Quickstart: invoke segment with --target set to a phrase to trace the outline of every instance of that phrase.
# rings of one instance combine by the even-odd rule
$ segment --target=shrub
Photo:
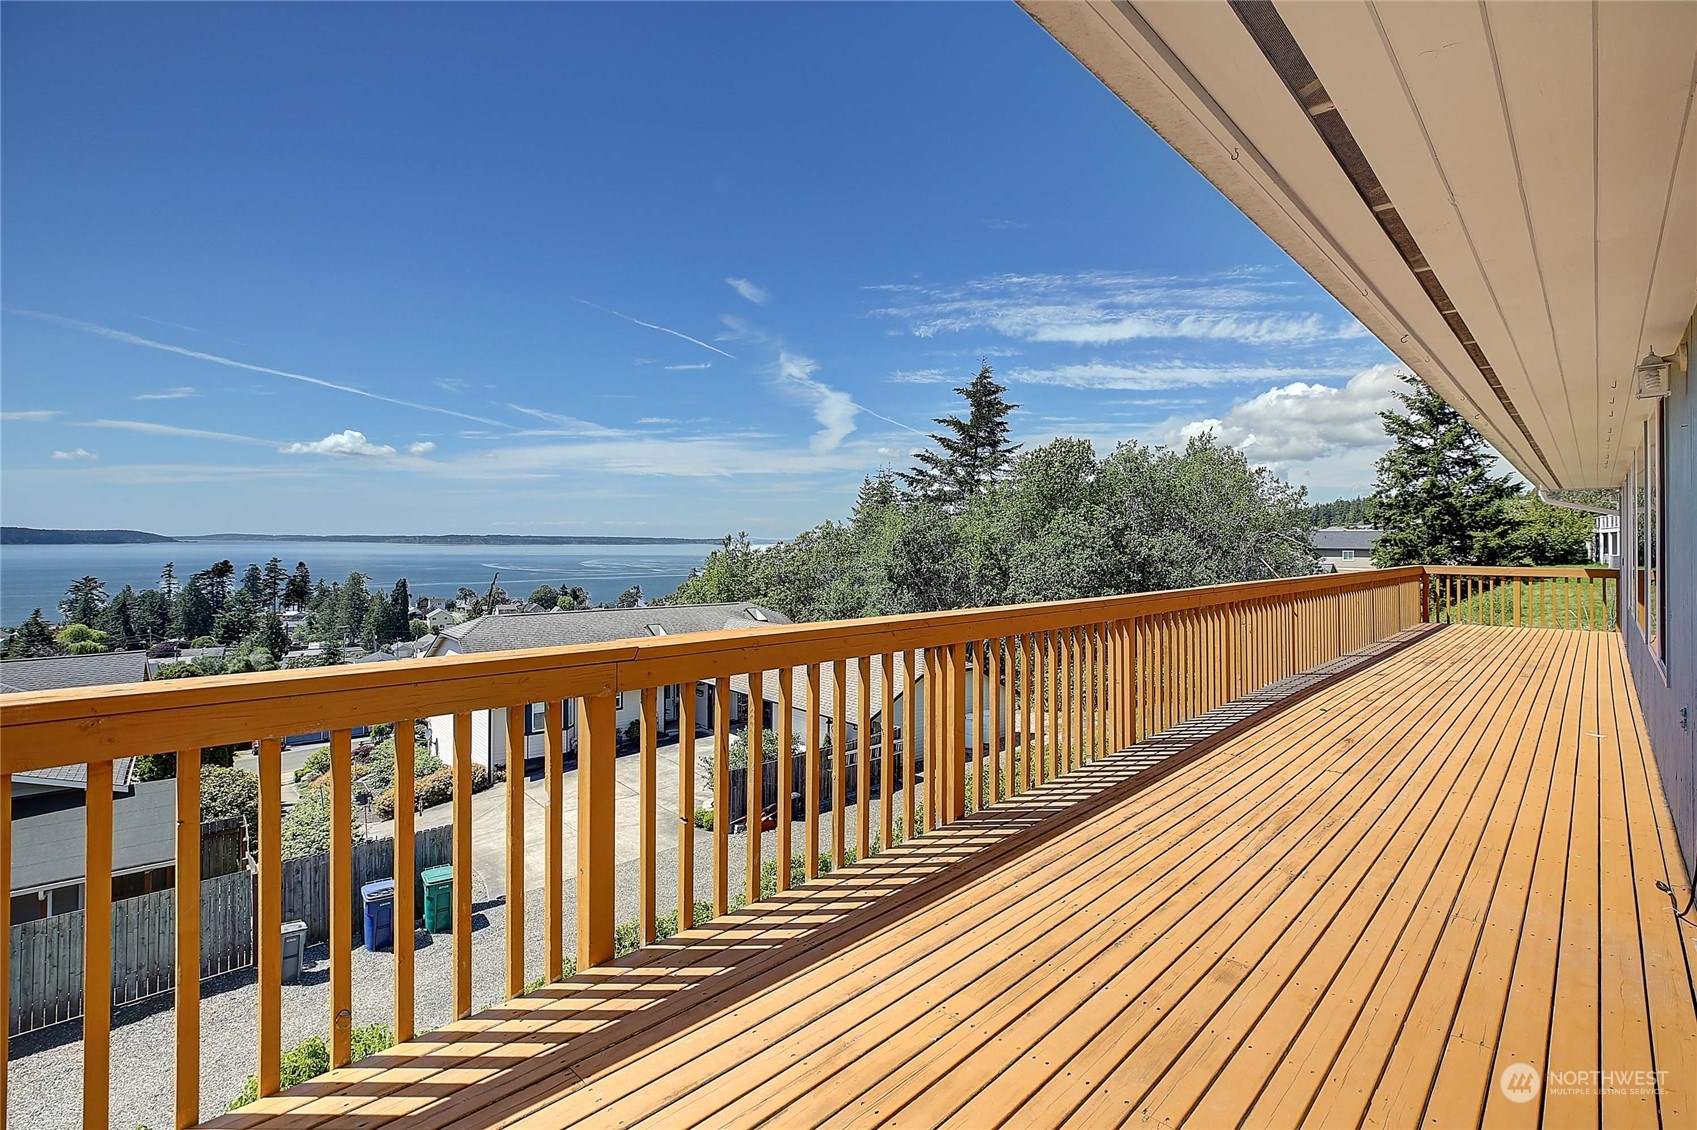
[[[698,808],[694,811],[693,822],[697,828],[712,831],[714,818],[712,809]]]
[[[176,753],[169,753],[142,755],[135,759],[133,771],[137,780],[144,782],[176,778]],[[202,750],[201,762],[203,770],[209,767],[228,768],[232,765],[238,746],[209,747]]]
[[[244,820],[250,843],[257,843],[257,810],[259,791],[259,781],[256,775],[245,770],[213,766],[204,766],[201,773],[201,819],[205,821],[238,816]]]
[[[282,823],[282,857],[288,859],[329,850],[332,829],[330,825],[330,790],[327,782],[320,782],[303,788],[299,800]],[[346,833],[354,843],[360,842],[365,836],[356,816],[352,819]]]
[[[323,1037],[316,1035],[286,1051],[281,1058],[280,1084],[286,1088],[326,1073],[329,1069],[329,1050]],[[394,1045],[393,1033],[387,1025],[376,1023],[351,1029],[351,1054],[356,1060],[382,1051]],[[227,1110],[235,1110],[258,1099],[258,1079],[250,1073],[241,1091],[228,1105]]]
[[[295,772],[294,777],[297,784],[314,781],[330,771],[330,755],[328,746],[322,746],[312,751],[302,765]]]

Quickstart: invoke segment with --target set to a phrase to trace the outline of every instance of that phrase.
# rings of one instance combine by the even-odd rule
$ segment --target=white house
[[[442,607],[433,607],[425,614],[424,619],[430,631],[437,634],[455,623],[455,615],[444,606]]]
[[[1593,560],[1599,561],[1611,568],[1621,567],[1620,555],[1621,551],[1620,516],[1617,512],[1595,515],[1591,551]]]
[[[502,614],[478,618],[442,629],[426,653],[425,657],[578,645],[722,630],[756,630],[792,622],[778,612],[749,603],[716,604]],[[472,762],[490,769],[505,766],[506,708],[473,711],[471,743]],[[525,722],[526,760],[540,759],[544,753],[545,703],[530,703]],[[446,762],[454,755],[454,725],[452,715],[430,719],[437,754]],[[658,704],[662,731],[676,728],[680,714],[678,687],[662,687]],[[640,721],[640,694],[629,692],[618,695],[617,718],[621,734]],[[576,701],[565,701],[565,750],[571,755],[578,746]],[[697,687],[696,719],[703,726],[711,720],[712,690],[710,682]]]

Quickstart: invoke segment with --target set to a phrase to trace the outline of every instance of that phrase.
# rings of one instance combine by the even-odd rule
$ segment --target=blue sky
[[[906,459],[983,354],[1010,385],[1018,437],[1169,442],[1209,426],[1323,498],[1364,492],[1383,444],[1375,415],[1392,386],[1389,352],[1014,5],[6,5],[3,14],[0,509],[7,524],[215,531],[589,533],[783,536],[845,511],[865,473]]]

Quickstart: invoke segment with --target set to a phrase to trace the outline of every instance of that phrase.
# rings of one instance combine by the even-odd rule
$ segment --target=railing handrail
[[[1430,576],[1478,576],[1512,578],[1569,578],[1612,579],[1618,576],[1618,569],[1607,567],[1575,566],[1520,567],[1508,566],[1420,566]]]
[[[1304,594],[1329,595],[1395,586],[1424,576],[1424,566],[1406,566],[1094,598],[699,633],[648,639],[437,658],[424,662],[240,674],[106,687],[87,687],[0,695],[0,773],[23,773],[76,764],[95,764],[141,753],[220,745],[410,717],[425,717],[487,708],[492,703],[520,704],[589,697],[855,657],[956,644],[964,639],[1008,636]]]

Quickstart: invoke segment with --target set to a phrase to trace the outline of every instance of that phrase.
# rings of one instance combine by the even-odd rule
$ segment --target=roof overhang
[[[1021,1],[1030,14],[1309,272],[1402,360],[1460,410],[1532,483],[1555,489],[1617,485],[1623,478],[1650,404],[1633,397],[1633,366],[1647,352],[1672,353],[1697,307],[1697,2],[1368,4],[1360,0],[1129,2]]]

